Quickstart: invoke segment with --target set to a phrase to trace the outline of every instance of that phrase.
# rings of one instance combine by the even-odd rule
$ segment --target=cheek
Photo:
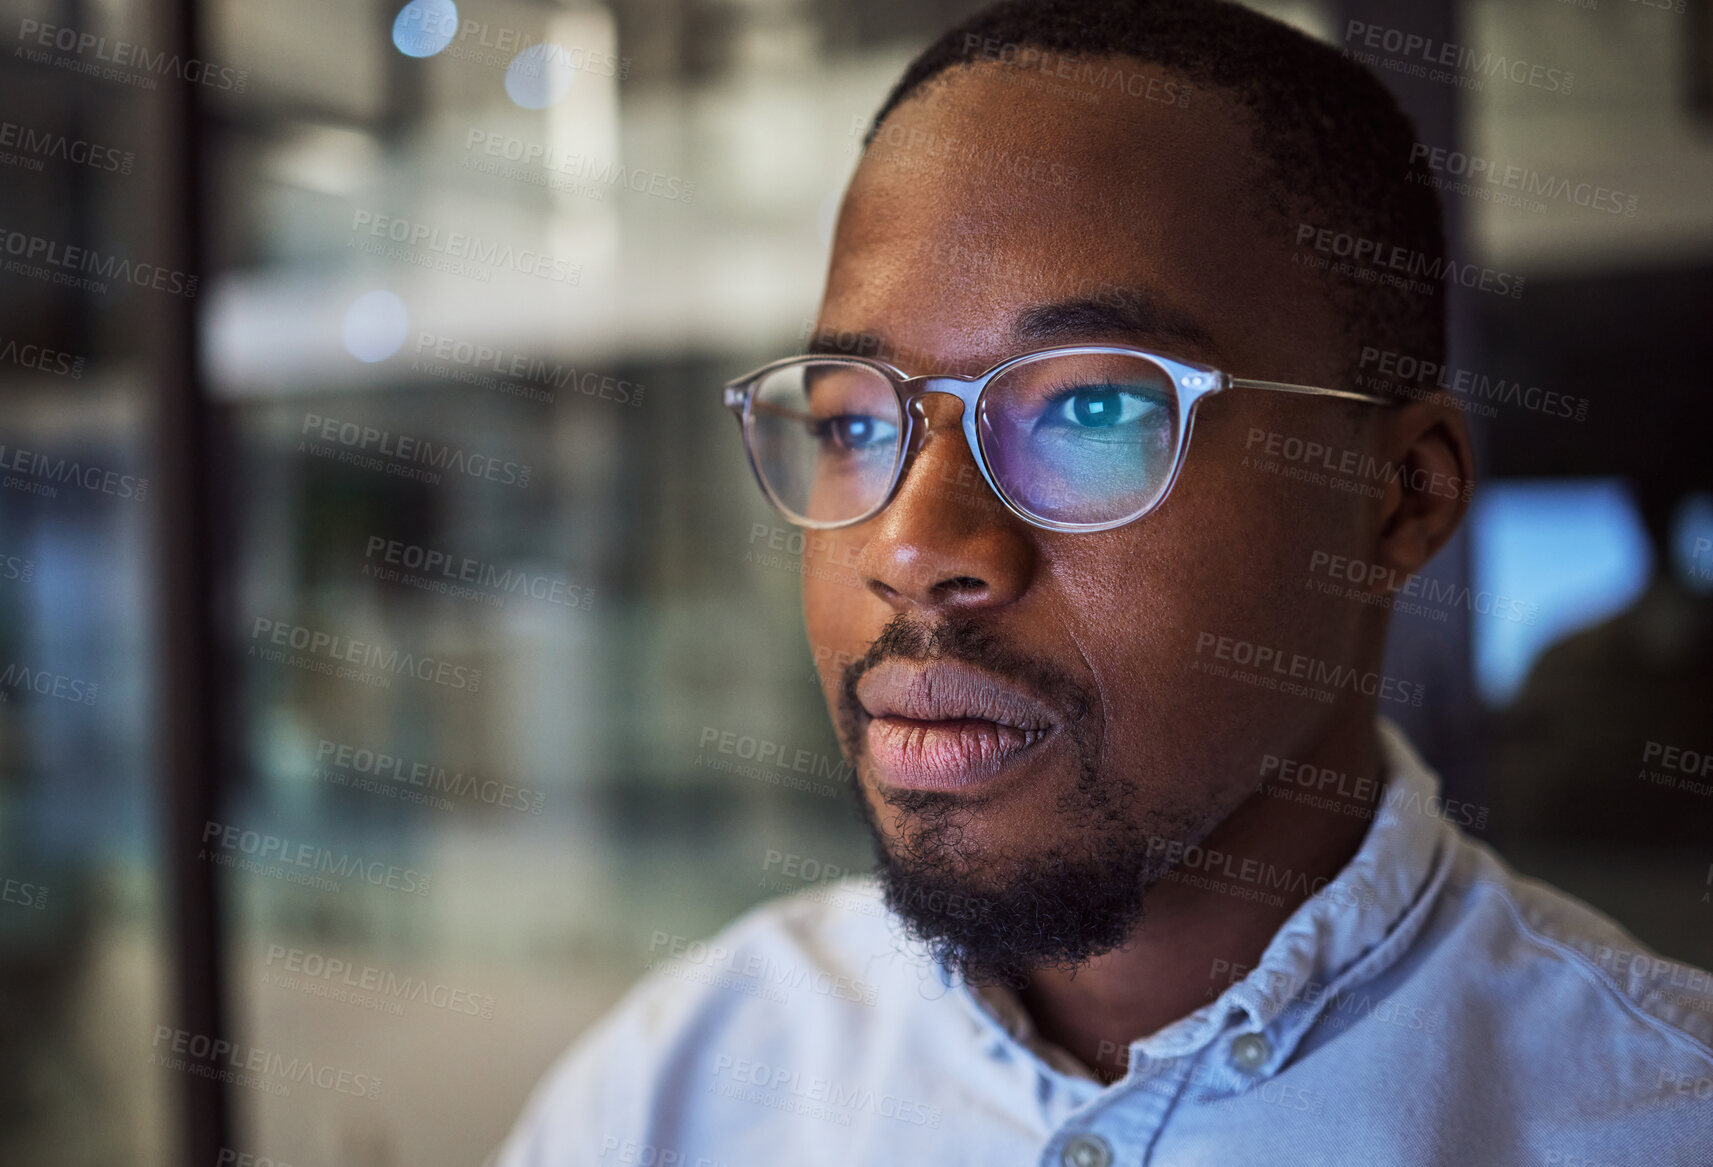
[[[1340,451],[1359,446],[1335,425],[1313,424],[1300,416],[1279,417],[1259,407],[1246,410],[1241,418],[1224,413],[1200,423],[1177,490],[1161,513],[1165,554],[1183,570],[1181,613],[1195,631],[1303,641],[1292,648],[1310,652],[1321,637],[1347,625],[1349,613],[1330,610],[1313,587],[1310,566],[1316,554],[1351,554],[1375,523],[1374,504],[1344,486],[1366,485],[1351,476],[1326,472],[1318,459],[1293,463],[1268,455],[1264,443],[1251,443],[1252,434],[1285,434],[1303,446]]]
[[[1292,525],[1288,511],[1250,496],[1238,507],[1224,501],[1242,492],[1209,489],[1175,494],[1168,506],[1131,528],[1120,529],[1107,546],[1062,544],[1054,570],[1062,619],[1095,684],[1107,723],[1100,766],[1167,802],[1193,803],[1205,798],[1227,801],[1241,793],[1267,740],[1305,715],[1316,716],[1324,707],[1304,707],[1300,699],[1222,677],[1205,666],[1226,664],[1218,654],[1239,639],[1297,652],[1348,639],[1317,594],[1303,590],[1303,572],[1285,566],[1308,556],[1302,530]]]
[[[825,691],[834,695],[846,668],[865,652],[879,629],[869,610],[879,602],[866,587],[855,567],[855,551],[840,544],[805,553],[802,565],[802,587],[804,622],[811,651]]]

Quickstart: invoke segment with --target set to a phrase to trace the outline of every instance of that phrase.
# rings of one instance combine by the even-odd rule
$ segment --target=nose
[[[1035,529],[1010,512],[985,482],[960,425],[964,405],[953,393],[931,392],[910,402],[917,422],[903,478],[891,503],[864,527],[869,528],[857,565],[871,591],[897,610],[965,612],[1002,607],[1024,596],[1033,578],[1039,557]]]

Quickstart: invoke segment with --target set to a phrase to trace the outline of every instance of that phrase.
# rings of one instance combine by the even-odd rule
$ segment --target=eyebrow
[[[843,330],[823,329],[818,331],[800,348],[799,355],[842,356],[875,356],[896,351],[879,333],[863,330]]]
[[[1075,298],[1032,306],[1021,311],[1013,321],[1012,332],[1021,344],[1044,345],[1085,341],[1115,335],[1145,343],[1161,343],[1173,349],[1176,355],[1206,354],[1215,347],[1211,333],[1191,315],[1169,306],[1141,289],[1114,288],[1096,297]]]
[[[1016,313],[1009,330],[1018,350],[1060,344],[1087,342],[1114,337],[1145,345],[1157,344],[1170,350],[1171,355],[1192,357],[1210,354],[1216,345],[1209,330],[1190,315],[1165,304],[1141,289],[1113,287],[1097,295],[1031,305]],[[906,353],[880,333],[872,330],[820,329],[801,348],[800,355],[872,356],[895,361],[902,357],[927,357],[922,353]]]

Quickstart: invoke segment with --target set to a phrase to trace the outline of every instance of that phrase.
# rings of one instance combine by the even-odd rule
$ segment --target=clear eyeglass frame
[[[1208,365],[1176,359],[1144,348],[1126,345],[1092,344],[1049,347],[1012,356],[975,376],[928,375],[911,376],[890,363],[875,358],[825,354],[808,354],[778,359],[724,385],[722,399],[738,420],[751,469],[766,498],[793,524],[808,529],[835,529],[863,523],[881,513],[896,496],[915,445],[919,416],[914,406],[930,394],[946,393],[962,402],[961,426],[974,461],[986,482],[1009,511],[1037,528],[1063,532],[1098,532],[1122,527],[1158,509],[1169,496],[1183,466],[1198,405],[1208,397],[1237,387],[1389,406],[1397,405],[1395,399],[1346,390],[1236,377]],[[990,382],[1021,365],[1061,356],[1115,355],[1140,358],[1155,364],[1169,378],[1177,408],[1176,444],[1164,487],[1146,505],[1123,517],[1092,523],[1067,523],[1036,515],[1013,499],[993,475],[977,429],[980,401]],[[876,371],[889,381],[897,397],[903,425],[887,489],[875,505],[856,517],[838,520],[813,520],[796,513],[780,499],[764,475],[756,455],[754,397],[758,384],[779,370],[809,364],[856,366]]]

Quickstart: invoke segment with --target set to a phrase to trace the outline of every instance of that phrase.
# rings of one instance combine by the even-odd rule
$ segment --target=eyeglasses
[[[1230,377],[1225,372],[1124,345],[1079,345],[1045,349],[1015,356],[974,377],[909,376],[885,361],[863,357],[803,356],[777,360],[724,386],[724,402],[739,419],[749,460],[764,494],[793,524],[822,530],[855,524],[879,514],[898,491],[927,394],[946,393],[960,399],[963,431],[980,474],[1009,510],[1036,526],[1055,531],[1088,532],[1108,530],[1139,519],[1162,504],[1180,472],[1197,406],[1205,398],[1231,388],[1252,388],[1383,405],[1395,404],[1388,398],[1341,390]]]

